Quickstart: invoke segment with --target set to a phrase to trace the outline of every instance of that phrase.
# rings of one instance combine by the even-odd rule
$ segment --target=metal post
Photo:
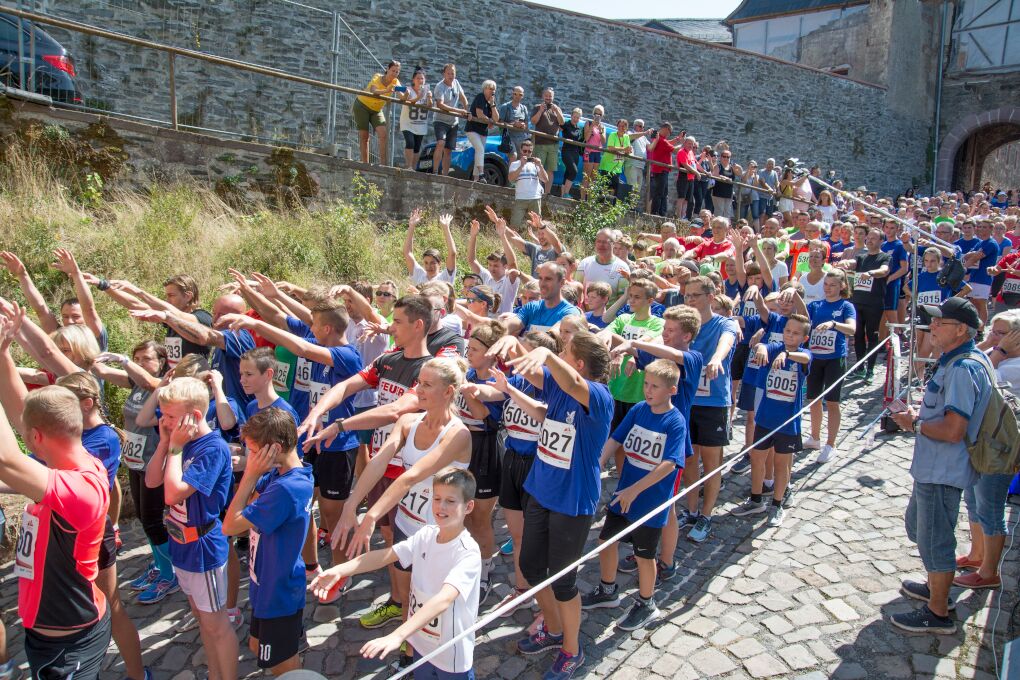
[[[18,86],[22,89],[26,89],[24,49],[24,26],[27,21],[26,19],[19,17],[18,22],[18,65],[19,81]],[[18,0],[17,10],[22,10],[22,1]]]
[[[170,118],[172,129],[178,130],[178,120],[177,101],[175,77],[175,52],[169,52],[169,67],[168,71],[169,75],[170,107]]]
[[[327,138],[329,149],[329,155],[336,155],[336,135],[337,101],[338,93],[331,88],[328,92],[327,123]],[[337,84],[339,72],[339,21],[337,12],[333,10],[332,15],[331,57],[330,84]]]
[[[934,197],[936,192],[939,148],[941,141],[940,129],[941,121],[941,109],[943,90],[943,75],[945,60],[944,54],[945,50],[945,38],[949,0],[944,0],[940,28],[939,52],[937,63],[938,64],[934,119],[933,164],[932,172],[931,193]]]
[[[35,72],[36,46],[34,26],[30,24],[29,43],[30,47],[29,52],[29,69],[28,86],[23,88],[28,91],[35,92],[35,82],[34,78]]]
[[[916,324],[917,304],[917,293],[916,295],[919,267],[919,254],[920,238],[914,238],[914,252],[912,262],[911,285],[915,294],[911,295],[908,324],[910,328],[910,336],[907,354],[908,359],[907,376],[906,405],[910,406],[912,392],[911,388],[918,344]]]

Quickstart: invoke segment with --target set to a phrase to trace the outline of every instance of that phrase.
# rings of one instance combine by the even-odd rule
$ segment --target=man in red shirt
[[[111,637],[111,622],[106,600],[94,581],[98,574],[98,560],[109,504],[109,485],[104,467],[81,444],[83,421],[78,398],[66,388],[48,385],[26,396],[23,405],[5,385],[18,376],[6,347],[12,320],[0,316],[0,338],[4,338],[4,350],[0,354],[3,404],[0,408],[0,479],[10,491],[26,496],[30,501],[23,514],[16,549],[14,573],[19,577],[19,613],[25,627],[24,649],[34,676],[97,680]],[[37,459],[22,454],[8,420],[8,415],[22,433],[24,441]]]
[[[708,260],[718,262],[722,259],[733,255],[734,249],[733,243],[727,237],[730,223],[727,217],[716,217],[711,220],[712,239],[701,243],[690,252],[691,256],[698,261]]]
[[[672,132],[672,125],[668,122],[663,122],[647,149],[647,158],[650,162],[650,180],[651,214],[665,216],[668,205],[668,180],[671,169],[673,154],[676,148],[676,144],[684,139],[685,135],[683,130],[676,138],[670,139],[669,136]]]
[[[702,178],[698,167],[695,152],[698,147],[696,139],[692,137],[684,137],[682,148],[677,151],[676,162],[679,169],[676,185],[677,187],[676,218],[690,220],[693,212],[693,202],[695,182]]]

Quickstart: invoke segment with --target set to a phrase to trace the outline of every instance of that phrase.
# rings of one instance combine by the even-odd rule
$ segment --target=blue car
[[[487,135],[485,147],[484,175],[487,183],[498,186],[509,186],[509,156],[499,150],[503,134],[497,128],[494,133]],[[474,150],[462,131],[451,156],[452,176],[462,179],[471,179],[474,165]],[[435,140],[424,144],[415,170],[421,172],[433,172],[434,162]],[[553,187],[562,187],[565,169],[561,153],[553,177]],[[584,160],[579,160],[578,175],[571,189],[571,195],[577,199],[579,195],[580,179],[583,175]],[[616,131],[616,126],[605,124],[607,135]],[[624,173],[620,173],[621,181],[625,183]],[[563,143],[559,145],[562,150]]]

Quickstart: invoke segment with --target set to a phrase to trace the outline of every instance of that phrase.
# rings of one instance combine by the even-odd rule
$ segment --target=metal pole
[[[18,58],[19,88],[26,89],[24,49],[24,25],[26,22],[23,18],[19,17],[18,26]],[[18,0],[17,9],[22,10],[22,1]]]
[[[937,63],[937,88],[935,102],[934,137],[933,143],[934,165],[932,172],[931,193],[934,197],[936,192],[937,172],[937,164],[941,139],[940,131],[941,119],[941,106],[942,100],[945,42],[945,37],[949,0],[944,0],[940,29],[939,53]]]
[[[918,274],[919,270],[919,238],[915,243],[912,261],[911,284],[914,294],[911,295],[909,315],[910,337],[907,355],[908,359],[906,401],[907,406],[911,405],[912,383],[917,350],[919,345],[916,326]]]
[[[335,90],[329,89],[328,94],[327,117],[327,129],[326,133],[329,150],[329,155],[334,155],[336,146],[336,132],[337,94]],[[330,84],[337,84],[339,59],[338,42],[339,21],[337,13],[333,10],[332,15],[331,54]]]
[[[29,70],[28,87],[23,88],[31,92],[35,92],[35,81],[34,77],[35,73],[36,45],[34,27],[30,25],[29,42],[30,46],[29,53]]]
[[[170,106],[170,120],[172,129],[178,130],[178,120],[177,101],[175,77],[175,53],[169,52],[169,70],[168,68],[169,78]]]

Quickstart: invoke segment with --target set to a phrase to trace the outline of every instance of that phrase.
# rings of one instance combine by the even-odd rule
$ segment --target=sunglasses
[[[394,294],[390,292],[380,291],[375,291],[374,295],[377,297],[394,297]]]

